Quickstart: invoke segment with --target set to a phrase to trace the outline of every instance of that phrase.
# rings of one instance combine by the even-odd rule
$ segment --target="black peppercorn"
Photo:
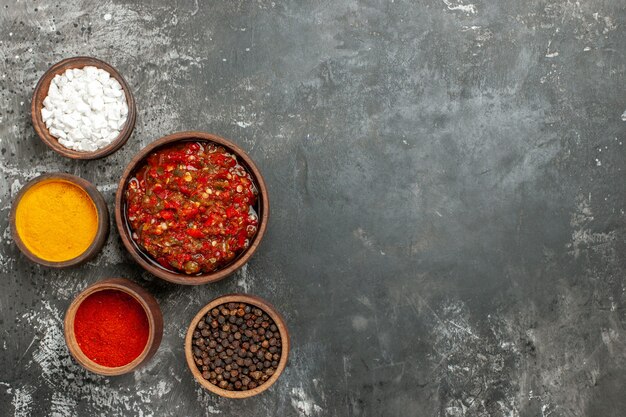
[[[278,327],[270,317],[260,309],[243,303],[230,303],[214,308],[199,321],[193,333],[193,357],[203,378],[223,389],[243,391],[253,389],[269,380],[276,372],[280,360],[281,344]]]

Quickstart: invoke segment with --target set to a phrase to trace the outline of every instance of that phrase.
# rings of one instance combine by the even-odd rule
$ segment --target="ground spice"
[[[91,244],[96,236],[98,225],[98,214],[94,203],[87,193],[80,187],[67,181],[59,180],[51,180],[39,183],[30,188],[19,201],[16,211],[16,228],[20,238],[24,244],[33,254],[46,261],[59,262],[70,260],[80,256]]]
[[[78,344],[84,354],[93,361],[101,365],[109,367],[118,367],[130,363],[142,353],[148,340],[149,328],[148,318],[142,306],[131,296],[121,291],[113,290],[103,290],[90,295],[81,303],[76,313],[74,325],[75,336]]]

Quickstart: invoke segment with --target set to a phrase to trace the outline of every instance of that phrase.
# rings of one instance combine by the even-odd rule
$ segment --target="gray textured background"
[[[0,8],[0,233],[0,352],[0,415],[35,416],[407,416],[608,417],[626,415],[626,294],[624,154],[626,95],[626,2],[611,0],[230,1],[62,1],[2,0]],[[11,240],[6,221],[13,196],[26,181],[43,172],[66,171],[96,182],[113,211],[113,195],[122,169],[139,149],[163,135],[190,128],[218,133],[239,143],[256,160],[268,183],[272,210],[268,234],[247,268],[220,283],[193,288],[171,285],[143,273],[123,250],[114,228],[103,253],[84,267],[60,272],[35,266],[20,255]],[[186,367],[182,337],[193,314],[214,296],[241,290],[267,298],[285,315],[292,334],[293,349],[288,369],[273,388],[257,398],[240,401],[223,400],[200,390]],[[74,55],[91,55],[110,62],[125,75],[139,103],[136,129],[128,144],[112,156],[93,162],[70,162],[47,149],[34,134],[28,113],[34,83],[52,63]],[[163,344],[154,359],[140,371],[115,379],[87,374],[70,359],[62,338],[62,317],[73,295],[89,284],[109,276],[124,276],[141,283],[159,298],[166,322]]]

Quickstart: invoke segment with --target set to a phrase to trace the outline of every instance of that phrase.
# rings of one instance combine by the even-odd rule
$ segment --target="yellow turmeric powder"
[[[33,254],[42,259],[53,262],[60,262],[74,259],[83,253],[93,242],[97,232],[98,224],[98,214],[94,203],[88,194],[80,187],[67,181],[59,180],[52,180],[39,183],[27,190],[20,200],[16,210],[16,228],[20,238],[24,244]]]

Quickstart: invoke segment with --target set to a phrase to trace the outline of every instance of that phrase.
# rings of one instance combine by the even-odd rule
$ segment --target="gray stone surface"
[[[33,416],[506,416],[624,416],[626,412],[626,298],[624,153],[626,94],[626,4],[621,0],[574,0],[206,1],[57,1],[2,1],[0,8],[0,231],[0,334],[0,415]],[[121,171],[138,149],[166,134],[188,128],[214,132],[237,141],[257,162],[269,185],[272,210],[268,234],[247,268],[220,283],[192,288],[167,284],[144,273],[124,251],[114,228],[103,253],[84,267],[58,272],[28,263],[12,243],[6,222],[12,199],[25,182],[42,172],[65,171],[95,181],[113,210],[113,197]],[[293,349],[288,369],[273,388],[257,398],[232,402],[201,391],[183,361],[183,333],[196,311],[216,295],[243,290],[267,298],[284,314],[292,333]],[[110,158],[88,162],[69,161],[48,150],[33,133],[28,110],[35,82],[52,63],[74,55],[92,55],[110,62],[126,76],[138,101],[137,127],[128,144]],[[81,370],[69,356],[62,338],[62,317],[74,294],[89,284],[109,276],[126,276],[150,289],[160,301],[166,323],[163,343],[154,359],[143,370],[118,378],[97,377]]]

